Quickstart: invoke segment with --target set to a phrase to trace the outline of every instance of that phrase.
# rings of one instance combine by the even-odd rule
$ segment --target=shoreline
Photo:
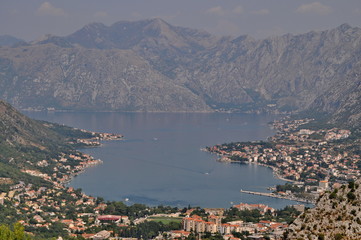
[[[286,182],[290,182],[294,184],[304,184],[304,182],[301,182],[289,179],[286,178],[279,173],[279,169],[273,166],[268,165],[263,163],[254,162],[246,161],[238,161],[229,159],[227,156],[219,154],[216,155],[221,156],[221,157],[216,160],[219,162],[224,163],[228,163],[233,164],[231,163],[246,164],[252,164],[269,168],[271,168],[273,172],[273,176],[276,178]],[[210,153],[214,154],[214,153],[205,149],[201,149],[202,151],[206,151]]]
[[[273,175],[277,178],[284,181],[293,183],[294,184],[304,184],[304,182],[295,181],[295,180],[288,179],[284,177],[279,173],[279,169],[273,166],[268,165],[261,163],[254,162],[250,162],[249,164],[253,164],[262,166],[270,168],[273,170]]]
[[[94,159],[94,157],[81,151],[82,148],[94,148],[101,147],[102,145],[101,141],[108,141],[123,140],[124,138],[123,134],[104,133],[88,131],[80,128],[80,131],[87,132],[91,133],[95,137],[86,139],[78,139],[73,143],[83,144],[83,146],[75,149],[76,152],[81,159],[77,170],[73,172],[69,172],[64,180],[59,180],[58,183],[64,187],[70,183],[75,177],[85,172],[87,168],[94,167],[104,163],[104,161],[100,159]]]
[[[252,191],[243,190],[241,189],[240,191],[241,193],[255,195],[268,197],[282,199],[299,202],[310,204],[315,204],[315,202],[313,201],[308,200],[294,197],[283,196],[274,194],[275,193],[268,193]]]

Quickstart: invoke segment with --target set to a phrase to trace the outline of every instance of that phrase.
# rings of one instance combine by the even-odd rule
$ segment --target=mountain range
[[[40,109],[53,108],[61,110],[132,111],[229,111],[252,112],[301,112],[305,111],[328,115],[331,123],[340,123],[358,127],[361,117],[360,65],[361,61],[361,29],[344,24],[333,29],[296,35],[289,34],[259,40],[249,36],[229,37],[217,37],[203,31],[173,26],[160,19],[150,19],[136,22],[121,21],[109,26],[99,23],[92,23],[69,35],[63,37],[48,35],[32,42],[0,47],[0,97],[20,109]]]

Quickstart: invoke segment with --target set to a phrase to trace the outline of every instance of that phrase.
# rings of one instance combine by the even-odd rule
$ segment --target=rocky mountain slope
[[[0,157],[1,161],[10,161],[9,158],[13,158],[12,162],[18,162],[19,164],[24,160],[23,157],[24,153],[20,151],[20,153],[14,155],[9,152],[13,151],[8,149],[12,148],[15,153],[20,149],[24,150],[35,151],[35,149],[52,153],[54,149],[60,149],[65,146],[65,138],[46,127],[40,122],[30,119],[13,108],[12,106],[5,102],[0,100],[0,145],[3,148],[7,147],[7,151],[0,151]],[[32,159],[31,153],[30,153],[28,158]]]
[[[93,23],[66,37],[48,36],[26,45],[11,48],[7,47],[0,47],[0,96],[20,108],[45,108],[90,110],[145,111],[206,111],[221,110],[251,111],[292,112],[310,109],[331,114],[333,122],[341,121],[355,125],[361,117],[358,109],[361,92],[356,90],[360,80],[358,76],[361,62],[361,29],[344,24],[334,29],[297,35],[287,35],[259,40],[246,36],[235,38],[225,37],[219,38],[202,31],[173,26],[160,19],[151,19],[134,22],[118,22],[108,27],[99,23]]]
[[[77,48],[64,48],[49,44],[35,45],[0,49],[1,53],[0,65],[3,75],[0,84],[0,94],[3,98],[11,101],[11,103],[22,108],[43,107],[53,107],[60,109],[103,110],[144,111],[201,111],[209,109],[202,99],[184,87],[170,81],[164,76],[152,68],[149,63],[130,50],[105,50]]]
[[[359,62],[354,68],[349,70],[348,72],[342,80],[337,82],[330,87],[329,90],[324,93],[316,99],[310,107],[310,111],[315,112],[322,112],[327,113],[330,119],[329,122],[332,123],[347,123],[352,126],[356,127],[360,125],[361,115],[361,65]]]
[[[26,182],[30,182],[34,184],[39,183],[46,184],[44,180],[29,175],[21,171],[21,169],[30,169],[37,170],[36,162],[54,157],[61,152],[68,148],[65,138],[50,129],[40,122],[30,119],[17,111],[11,106],[3,101],[0,100],[0,178],[9,178],[15,183],[20,180]]]
[[[62,177],[79,172],[86,165],[88,160],[92,161],[94,159],[85,157],[74,148],[80,146],[90,146],[84,142],[92,143],[89,139],[102,138],[101,133],[95,133],[47,122],[34,120],[27,117],[18,111],[9,104],[0,99],[0,191],[8,191],[9,184],[14,184],[20,181],[37,185],[50,186],[53,182],[50,180],[60,181]],[[82,143],[79,139],[88,139]]]
[[[312,240],[325,239],[341,239],[346,240],[357,239],[361,239],[361,193],[360,180],[355,183],[352,182],[335,189],[333,192],[324,194],[318,202],[315,208],[307,210],[298,217],[290,226],[288,232],[287,239],[308,239]]]
[[[19,39],[9,35],[0,35],[0,46],[12,46],[19,43],[24,42],[24,40]]]

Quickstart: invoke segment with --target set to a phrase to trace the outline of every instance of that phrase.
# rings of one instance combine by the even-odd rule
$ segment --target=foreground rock
[[[333,192],[324,194],[319,200],[315,208],[307,210],[296,219],[289,227],[288,232],[287,239],[309,239],[313,240],[322,239],[341,239],[346,240],[357,239],[361,239],[361,193],[360,180],[355,183],[352,182],[347,185],[343,185],[339,188],[335,188]]]

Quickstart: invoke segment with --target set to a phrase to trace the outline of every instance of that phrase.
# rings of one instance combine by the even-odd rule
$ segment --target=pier
[[[292,196],[283,196],[272,193],[268,193],[260,192],[249,191],[243,190],[241,188],[240,192],[243,193],[255,195],[270,197],[289,200],[305,203],[312,204],[316,203],[314,201],[303,199]]]

